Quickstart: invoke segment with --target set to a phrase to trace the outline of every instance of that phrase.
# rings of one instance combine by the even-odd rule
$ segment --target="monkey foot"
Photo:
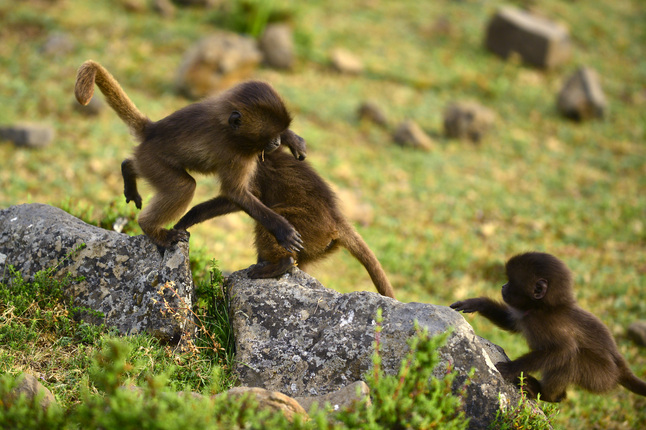
[[[260,279],[275,278],[280,276],[287,272],[290,268],[294,267],[294,260],[292,256],[288,256],[283,258],[276,263],[265,262],[256,264],[252,266],[249,272],[249,277],[252,279]]]

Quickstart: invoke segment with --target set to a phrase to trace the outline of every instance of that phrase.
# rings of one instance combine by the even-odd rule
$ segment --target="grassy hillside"
[[[533,4],[540,13],[568,24],[576,47],[570,64],[551,72],[538,71],[513,61],[505,62],[483,49],[484,27],[502,1],[333,1],[273,2],[274,8],[289,12],[294,26],[299,60],[293,72],[282,72],[261,68],[253,76],[271,82],[285,98],[295,117],[293,129],[308,140],[309,160],[331,184],[373,207],[373,221],[356,226],[380,259],[401,300],[444,304],[483,293],[496,297],[504,280],[502,265],[512,254],[528,250],[549,251],[564,260],[575,273],[579,304],[599,316],[615,334],[621,351],[639,376],[646,379],[646,352],[625,339],[625,326],[646,316],[646,8],[640,0],[511,2],[518,5]],[[189,103],[172,90],[176,71],[186,48],[224,23],[240,22],[244,16],[213,10],[179,9],[174,18],[163,18],[153,12],[128,12],[119,1],[34,0],[22,2],[0,1],[0,125],[30,120],[52,124],[58,134],[52,146],[38,150],[19,149],[4,141],[0,146],[0,207],[29,202],[92,207],[97,218],[117,200],[117,209],[131,215],[123,204],[120,163],[130,152],[133,144],[127,129],[109,109],[97,118],[85,118],[73,110],[73,87],[76,68],[89,57],[102,63],[114,74],[141,110],[156,120]],[[560,423],[566,428],[625,429],[646,426],[646,400],[621,389],[605,397],[572,389],[561,407]],[[255,262],[251,222],[246,216],[234,215],[193,228],[190,243],[218,261],[225,272],[241,269]],[[562,119],[555,110],[555,97],[565,78],[582,64],[598,70],[610,105],[605,119],[581,124]],[[442,111],[451,100],[476,100],[497,112],[496,127],[480,145],[446,139],[441,133]],[[381,104],[393,125],[411,117],[435,139],[435,148],[427,154],[395,146],[389,132],[358,121],[355,109],[367,98]],[[344,250],[310,271],[327,286],[343,291],[374,289],[364,269]],[[512,358],[526,351],[525,343],[476,316],[468,318],[479,334],[503,346]],[[366,67],[360,76],[338,75],[327,64],[330,49],[343,47],[355,53]],[[44,44],[54,34],[65,34],[73,40],[71,50],[52,55],[43,53]],[[219,188],[213,177],[199,179],[195,203],[217,194]],[[437,28],[440,21],[448,24],[448,32]]]

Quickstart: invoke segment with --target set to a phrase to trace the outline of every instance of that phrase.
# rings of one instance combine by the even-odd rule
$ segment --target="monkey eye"
[[[230,126],[233,130],[238,130],[242,123],[241,121],[242,115],[241,113],[237,111],[233,111],[230,116],[228,122]]]

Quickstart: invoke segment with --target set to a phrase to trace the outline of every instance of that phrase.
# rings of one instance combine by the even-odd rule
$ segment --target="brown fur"
[[[134,156],[121,164],[125,184],[124,191],[127,201],[132,200],[141,209],[141,197],[137,190],[136,179],[141,176],[149,182],[155,190],[154,198],[140,214],[139,223],[146,235],[159,245],[165,247],[178,240],[185,240],[188,236],[185,231],[175,229],[167,230],[164,226],[180,217],[186,210],[192,199],[196,184],[189,171],[207,174],[218,174],[221,185],[221,193],[269,230],[282,246],[293,251],[302,247],[299,233],[285,219],[262,204],[249,190],[249,182],[254,175],[259,154],[273,152],[280,144],[281,135],[289,136],[290,115],[281,99],[269,84],[253,81],[243,83],[216,97],[189,105],[156,122],[152,122],[138,110],[108,71],[97,63],[90,60],[85,62],[78,71],[75,92],[78,102],[87,105],[93,94],[94,82],[100,88],[110,105],[127,125],[140,144],[134,149]]]
[[[636,394],[646,396],[646,383],[634,375],[621,355],[609,330],[598,318],[578,306],[573,295],[572,276],[565,264],[550,254],[531,252],[511,257],[506,266],[508,281],[502,288],[503,304],[487,298],[473,298],[451,304],[451,308],[465,312],[478,312],[505,330],[522,333],[526,339],[531,351],[515,360],[495,364],[502,375],[509,379],[516,379],[523,371],[527,382],[526,387],[531,397],[540,394],[543,401],[558,402],[566,398],[566,388],[573,384],[595,393],[607,392],[620,384]],[[541,371],[542,381],[527,374]]]
[[[380,294],[394,298],[394,291],[382,267],[372,251],[343,215],[338,205],[337,198],[328,185],[307,162],[298,161],[293,157],[304,158],[304,143],[298,136],[294,135],[284,143],[292,150],[294,157],[280,150],[265,155],[265,161],[260,163],[252,182],[253,192],[263,203],[284,217],[302,233],[303,249],[297,252],[286,250],[278,245],[276,241],[261,224],[256,223],[255,232],[255,243],[258,255],[258,264],[251,269],[250,276],[254,278],[266,278],[280,276],[292,267],[296,261],[301,269],[325,257],[342,246],[349,250],[352,255],[363,264]],[[175,225],[175,229],[185,229],[195,224],[217,216],[237,211],[237,207],[225,198],[216,198],[194,207]]]

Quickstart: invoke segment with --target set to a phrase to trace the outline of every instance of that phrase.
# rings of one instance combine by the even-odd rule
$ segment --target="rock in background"
[[[501,378],[493,363],[508,360],[500,348],[476,336],[470,326],[460,314],[447,307],[417,303],[404,304],[368,291],[342,294],[324,287],[317,281],[300,270],[295,269],[279,279],[249,280],[245,271],[234,272],[228,279],[226,284],[231,302],[230,314],[236,341],[237,361],[236,370],[243,385],[260,387],[292,396],[311,396],[327,394],[361,379],[372,366],[373,343],[375,332],[375,316],[378,308],[383,308],[383,329],[381,333],[382,363],[386,373],[395,374],[408,350],[407,339],[414,334],[415,319],[433,335],[453,330],[445,346],[440,350],[441,366],[451,365],[460,375],[457,379],[458,384],[464,383],[471,368],[475,368],[475,373],[466,390],[465,409],[471,420],[471,428],[485,428],[494,418],[501,405],[516,405],[519,398],[519,391]],[[438,378],[445,369],[438,369]]]
[[[165,298],[171,307],[192,306],[193,282],[189,266],[188,243],[180,243],[161,253],[157,246],[143,235],[134,237],[89,225],[60,209],[41,204],[23,204],[0,211],[0,276],[9,277],[7,266],[13,265],[25,279],[31,279],[36,272],[57,266],[55,276],[62,277],[69,273],[73,277],[85,276],[84,280],[72,283],[64,294],[74,298],[75,305],[104,313],[104,319],[91,315],[83,315],[84,320],[95,323],[104,323],[109,327],[116,327],[123,335],[147,332],[164,342],[176,342],[187,328],[187,320],[177,321],[169,315],[162,315],[162,302]],[[179,297],[166,290],[161,295],[158,290],[171,280]],[[86,247],[77,252],[73,252],[82,244]]]
[[[463,101],[450,103],[444,113],[444,117],[443,121],[445,135],[451,138],[466,139],[476,143],[480,142],[495,122],[495,114],[489,109],[475,102],[467,101]]]
[[[178,91],[188,97],[194,99],[201,98],[230,87],[234,84],[249,77],[252,71],[256,69],[262,59],[262,54],[259,50],[255,39],[228,32],[223,32],[205,38],[200,41],[187,52],[179,69],[176,84]]]
[[[601,86],[598,74],[595,70],[588,67],[581,67],[572,75],[567,80],[559,93],[557,101],[557,107],[561,114],[569,118],[579,121],[603,117],[607,106],[606,98]]]
[[[259,40],[259,47],[264,56],[264,62],[271,67],[279,69],[292,69],[295,59],[295,52],[293,36],[293,32],[289,24],[279,23],[267,25]]]
[[[40,148],[49,145],[53,140],[55,136],[55,130],[50,126],[45,124],[24,122],[9,126],[4,126],[0,127],[0,139],[9,140],[19,147],[36,148]]]
[[[570,59],[572,51],[572,45],[568,29],[563,25],[525,11],[511,7],[503,7],[494,15],[487,28],[485,44],[487,48],[503,58],[507,58],[513,53],[519,54],[523,61],[540,68],[551,69],[565,63]]]

